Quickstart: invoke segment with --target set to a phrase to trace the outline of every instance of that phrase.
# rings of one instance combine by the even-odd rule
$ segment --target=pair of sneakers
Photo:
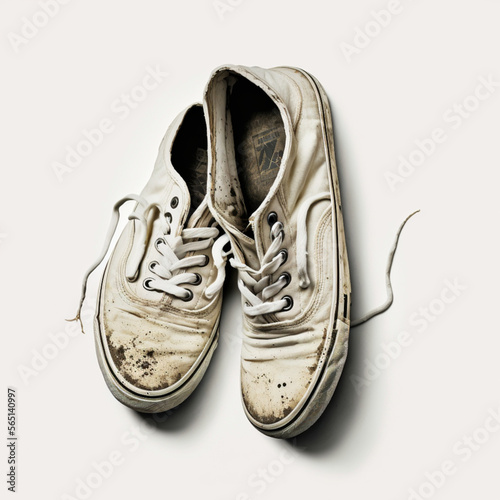
[[[109,389],[118,401],[140,412],[161,412],[179,405],[195,390],[206,370],[217,346],[226,260],[238,271],[238,284],[242,299],[243,339],[241,358],[241,389],[244,410],[250,422],[262,432],[273,437],[290,438],[309,428],[321,416],[335,389],[347,356],[350,307],[350,282],[334,148],[331,116],[327,96],[317,80],[301,69],[286,67],[267,69],[227,65],[214,70],[205,89],[203,105],[196,104],[183,111],[171,124],[162,142],[152,176],[140,195],[130,195],[117,202],[103,253],[85,276],[81,299],[83,304],[88,276],[105,259],[119,220],[119,208],[128,201],[136,203],[109,259],[99,287],[94,329],[98,361]]]

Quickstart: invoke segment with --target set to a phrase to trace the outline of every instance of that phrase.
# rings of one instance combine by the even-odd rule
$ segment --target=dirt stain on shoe
[[[285,418],[293,411],[293,407],[289,404],[285,407],[277,408],[277,413],[266,414],[258,410],[248,399],[247,395],[243,393],[243,399],[245,406],[247,410],[254,419],[263,424],[273,424]],[[282,401],[282,404],[285,404],[285,401]]]
[[[117,348],[111,343],[109,343],[109,349],[113,360],[118,370],[120,369],[122,365],[126,360],[125,348],[122,344]]]

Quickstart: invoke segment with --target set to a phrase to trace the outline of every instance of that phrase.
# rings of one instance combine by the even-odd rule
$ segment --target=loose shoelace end
[[[70,319],[65,319],[65,321],[70,322],[78,321],[80,323],[80,327],[83,334],[85,334],[85,333],[82,320],[81,321],[80,313],[78,313],[74,318]]]
[[[386,268],[386,289],[387,297],[386,302],[357,320],[351,320],[351,327],[353,328],[362,325],[376,316],[385,312],[390,308],[393,303],[393,298],[394,298],[391,280],[391,271],[394,258],[398,245],[400,236],[408,220],[420,211],[420,208],[408,216],[402,223],[397,231],[394,243],[389,255]]]

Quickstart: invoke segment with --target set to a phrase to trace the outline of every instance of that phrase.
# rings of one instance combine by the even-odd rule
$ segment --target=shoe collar
[[[260,262],[266,249],[264,242],[259,241],[259,231],[255,230],[263,224],[270,204],[275,197],[282,183],[288,169],[294,163],[297,147],[292,120],[288,109],[279,92],[278,85],[270,71],[235,65],[224,65],[214,70],[205,89],[203,106],[208,125],[208,162],[209,182],[208,189],[210,209],[219,223],[233,238],[238,244],[233,246],[235,253],[240,260],[245,261],[253,267]],[[231,81],[231,75],[239,75],[245,78],[263,90],[273,101],[280,113],[283,122],[286,138],[281,164],[276,177],[267,195],[256,211],[248,216],[248,223],[253,229],[255,240],[245,235],[237,223],[239,212],[245,210],[242,193],[239,182],[231,182],[230,188],[236,207],[231,208],[237,212],[232,218],[228,217],[227,210],[221,210],[222,199],[218,199],[219,193],[217,182],[222,177],[226,182],[234,178],[230,171],[231,166],[236,173],[233,147],[229,145],[229,152],[232,156],[228,158],[227,144],[222,133],[221,125],[227,126],[227,89],[235,83]],[[227,170],[221,173],[216,171]],[[221,155],[221,146],[223,150]]]
[[[163,206],[168,210],[170,201],[176,196],[178,199],[178,209],[172,211],[172,232],[177,235],[182,232],[182,228],[186,225],[191,203],[191,197],[185,181],[172,165],[171,157],[173,144],[188,112],[193,108],[202,104],[193,104],[182,111],[173,121],[167,131],[159,147],[159,152],[152,175],[150,179],[140,195],[146,199],[151,203],[155,202]],[[202,209],[202,203],[196,210],[193,216]],[[190,218],[189,225],[192,225],[194,217]]]

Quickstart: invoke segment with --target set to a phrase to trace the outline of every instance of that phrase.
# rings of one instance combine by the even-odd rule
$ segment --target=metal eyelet
[[[285,249],[281,249],[278,254],[279,255],[283,255],[283,260],[281,264],[279,265],[283,265],[287,260],[288,258],[288,251]]]
[[[162,238],[157,238],[155,242],[155,248],[158,250],[159,245],[164,244],[166,244],[165,240]]]
[[[179,202],[179,198],[177,197],[173,197],[170,203],[170,206],[175,209],[178,206]]]
[[[156,261],[153,261],[149,263],[148,268],[149,270],[154,272],[155,267],[160,264]]]
[[[280,280],[284,280],[285,282],[285,284],[283,288],[287,287],[290,284],[291,280],[291,275],[287,272],[285,272],[281,274],[278,279]]]
[[[146,278],[143,282],[143,286],[145,289],[149,291],[153,291],[154,290],[150,285],[153,280],[150,278]]]
[[[272,211],[274,212],[270,212],[267,217],[267,221],[270,227],[271,227],[278,221],[278,217],[276,213],[276,212]]]
[[[189,302],[188,301],[192,300],[194,295],[192,291],[188,289],[185,289],[188,295],[185,297],[180,297],[180,301],[181,300],[185,302]]]
[[[204,255],[205,259],[205,262],[204,263],[199,265],[199,267],[204,267],[208,265],[210,261],[210,259],[208,255]]]
[[[194,273],[195,277],[196,277],[196,281],[189,284],[196,285],[194,286],[201,284],[202,280],[202,278],[200,274],[198,273]]]
[[[287,301],[287,305],[280,311],[288,311],[292,309],[293,305],[293,299],[289,296],[286,296],[282,297],[282,300],[286,300]]]

